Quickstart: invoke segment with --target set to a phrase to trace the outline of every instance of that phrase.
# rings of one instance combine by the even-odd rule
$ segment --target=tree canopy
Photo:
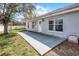
[[[36,9],[34,5],[35,4],[27,3],[0,3],[0,23],[1,21],[4,26],[4,33],[7,33],[7,30],[8,24],[12,18],[15,18],[13,17],[17,14],[15,13],[23,14],[25,16],[23,17],[31,18],[34,10]]]

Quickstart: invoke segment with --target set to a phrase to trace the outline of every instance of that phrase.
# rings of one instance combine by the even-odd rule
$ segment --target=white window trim
[[[63,18],[57,18],[55,21],[62,19],[63,20]],[[63,25],[63,24],[57,24],[55,23],[55,27],[56,25]],[[63,32],[63,31],[57,31],[57,32]],[[56,31],[56,30],[55,30]]]
[[[31,28],[34,29],[35,29],[36,23],[34,20],[32,23],[32,26],[35,26]],[[34,23],[33,24],[33,22],[34,22]]]
[[[55,31],[55,26],[54,27],[53,30],[49,30],[49,21],[53,21],[54,23],[53,25],[55,25],[55,21],[55,19],[50,19],[48,22],[48,31],[50,32]]]
[[[57,32],[62,33],[64,31],[56,31],[55,29],[55,25],[59,25],[61,24],[56,24],[55,21],[61,19],[63,20],[63,18],[56,18],[54,19],[50,19],[48,22],[48,32]],[[54,21],[54,30],[49,30],[49,21]],[[61,25],[63,25],[62,23]]]

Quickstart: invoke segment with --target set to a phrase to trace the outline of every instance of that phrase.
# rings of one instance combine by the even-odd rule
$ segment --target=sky
[[[49,12],[57,9],[62,8],[66,6],[71,5],[71,3],[38,3],[34,6],[36,7],[35,13],[38,15],[42,15]],[[22,15],[18,15],[15,17],[19,20],[24,17]]]
[[[49,12],[57,9],[62,8],[66,6],[71,5],[71,3],[40,3],[36,5],[37,10],[36,8],[36,14],[41,15]]]

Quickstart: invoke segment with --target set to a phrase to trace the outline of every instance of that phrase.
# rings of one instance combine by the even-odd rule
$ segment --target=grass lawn
[[[0,56],[31,56],[40,55],[25,41],[19,34],[18,36],[17,32],[22,31],[24,31],[24,29],[19,29],[21,30],[17,29],[19,30],[10,30],[8,35],[2,35],[4,34],[0,33]],[[79,44],[71,44],[66,41],[64,42],[58,46],[47,53],[46,52],[45,56],[72,56],[70,55],[76,56],[74,55],[79,56]]]
[[[17,34],[17,32],[22,31],[24,30],[22,29],[19,30],[10,30],[8,35],[2,35],[4,34],[0,33],[0,56],[9,56],[7,55],[12,56],[10,55],[15,56],[21,56],[19,55],[23,56],[26,55],[26,56],[30,55],[28,56],[37,55],[39,54],[25,41],[22,37]]]

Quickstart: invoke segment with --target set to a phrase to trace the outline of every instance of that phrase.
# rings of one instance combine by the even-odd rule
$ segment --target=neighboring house
[[[79,36],[79,4],[75,4],[59,9],[56,10],[41,16],[35,18],[31,20],[28,20],[26,23],[26,29],[30,31],[40,32],[41,33],[51,35],[62,37],[66,37],[65,38],[69,36],[70,35],[74,35]]]

